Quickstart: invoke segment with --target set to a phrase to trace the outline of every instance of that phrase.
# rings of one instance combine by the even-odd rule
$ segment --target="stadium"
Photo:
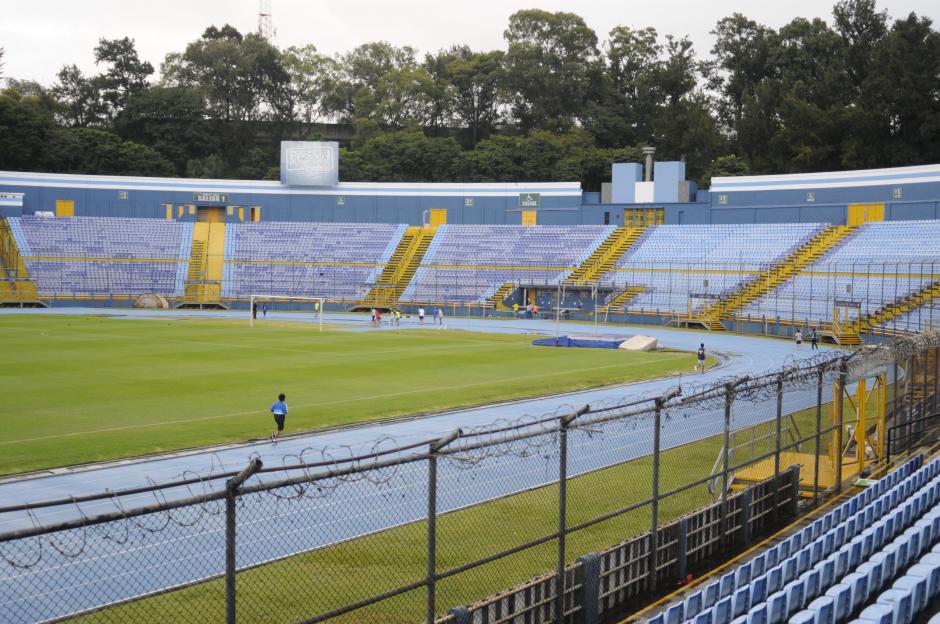
[[[15,445],[6,445],[5,472],[3,490],[6,621],[146,621],[168,615],[224,617],[229,579],[236,579],[240,621],[420,621],[425,610],[434,621],[556,621],[607,621],[784,528],[772,547],[666,608],[651,621],[813,621],[828,609],[859,613],[886,593],[930,605],[940,565],[928,551],[937,534],[936,463],[927,460],[935,435],[938,342],[934,337],[940,166],[712,180],[712,190],[672,202],[685,187],[680,163],[618,164],[606,198],[580,192],[578,183],[487,185],[296,184],[0,173],[3,202],[3,325],[21,371],[21,389],[37,403],[27,426],[10,424]],[[283,385],[292,388],[291,430],[305,432],[271,445],[250,406]],[[615,347],[632,334],[653,337],[658,351],[528,347],[532,334]],[[268,594],[300,580],[323,589],[307,599]],[[693,376],[692,353],[702,341],[711,357],[708,372]],[[368,310],[402,311],[402,320],[369,328]],[[134,414],[115,423],[112,392],[135,404]],[[921,539],[886,573],[885,556],[913,540]],[[791,342],[796,331],[825,343],[818,351]],[[97,381],[67,375],[74,366],[93,366]],[[69,420],[57,415],[80,396]],[[859,475],[876,480],[856,494]]]
[[[0,616],[2,624],[151,622],[545,624],[939,624],[940,596],[940,163],[710,176],[655,146],[603,153],[604,179],[546,176],[545,181],[397,181],[340,181],[377,142],[304,136],[277,140],[277,175],[264,178],[114,174],[48,166],[0,170],[0,423]],[[208,29],[202,40],[266,45],[273,35],[263,1],[257,38]],[[0,153],[12,130],[0,103]],[[194,124],[172,125],[172,135],[193,132]],[[270,141],[268,125],[251,139]]]

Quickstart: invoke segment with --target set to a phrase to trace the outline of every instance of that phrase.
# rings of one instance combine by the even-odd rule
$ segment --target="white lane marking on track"
[[[491,385],[508,381],[515,381],[553,377],[579,372],[585,372],[617,368],[623,365],[616,364],[606,366],[582,368],[532,375],[527,375],[505,378],[499,380],[447,386],[438,386],[398,392],[364,396],[348,399],[340,399],[332,401],[303,404],[296,406],[295,409],[351,403],[368,400],[388,398],[430,392],[435,392]],[[192,422],[203,421],[257,414],[263,410],[252,410],[240,412],[174,420],[106,428],[21,439],[0,441],[0,446],[94,434],[147,428],[181,424]],[[677,359],[687,354],[680,353],[669,359]]]

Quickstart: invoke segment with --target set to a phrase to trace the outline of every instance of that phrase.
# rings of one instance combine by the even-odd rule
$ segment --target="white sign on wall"
[[[338,142],[292,141],[281,141],[280,177],[281,183],[293,186],[335,186],[338,182]]]

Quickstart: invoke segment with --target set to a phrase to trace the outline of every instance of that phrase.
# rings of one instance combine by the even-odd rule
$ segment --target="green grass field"
[[[287,392],[290,409],[286,433],[480,404],[659,377],[693,368],[694,354],[674,352],[638,353],[599,349],[553,349],[531,346],[530,336],[427,330],[359,332],[333,329],[319,333],[309,324],[264,322],[250,330],[243,321],[211,319],[131,320],[100,316],[48,316],[13,315],[0,317],[0,342],[4,356],[0,378],[0,401],[4,434],[0,444],[0,474],[2,474],[264,437],[274,425],[268,411],[278,392]]]

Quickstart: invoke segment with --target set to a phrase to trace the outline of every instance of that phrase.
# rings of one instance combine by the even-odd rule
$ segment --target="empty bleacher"
[[[733,291],[804,244],[823,228],[823,224],[698,225],[694,226],[666,225],[653,228],[622,257],[603,280],[619,286],[627,285],[643,287],[644,291],[629,303],[630,310],[684,312],[688,310],[690,294],[705,294],[717,297]],[[699,298],[696,305],[703,306],[709,302]]]
[[[524,226],[502,225],[445,225],[440,227],[411,283],[402,296],[401,301],[482,303],[506,283],[554,285],[562,281],[614,232],[614,226]]]
[[[804,272],[746,307],[743,313],[748,316],[804,320],[829,321],[833,314],[833,303],[836,299],[857,302],[862,316],[869,315],[926,287],[940,279],[940,252],[936,243],[940,236],[940,221],[869,222],[859,227],[854,234],[840,245],[806,268]],[[902,322],[908,326],[911,319],[907,316]]]
[[[652,624],[774,624],[788,622],[799,624],[842,624],[857,616],[860,622],[908,623],[940,598],[940,459],[922,465],[922,456],[916,456],[892,473],[732,571],[673,604],[648,621]]]
[[[227,233],[222,295],[227,298],[248,299],[253,293],[286,296],[317,296],[342,301],[354,301],[364,296],[366,285],[375,282],[405,231],[406,225],[392,224],[268,222],[230,225]]]
[[[192,224],[152,219],[139,219],[94,217],[62,219],[26,216],[9,218],[10,227],[39,296],[53,298],[102,298],[128,296],[151,293],[174,297],[182,293],[192,234]]]

